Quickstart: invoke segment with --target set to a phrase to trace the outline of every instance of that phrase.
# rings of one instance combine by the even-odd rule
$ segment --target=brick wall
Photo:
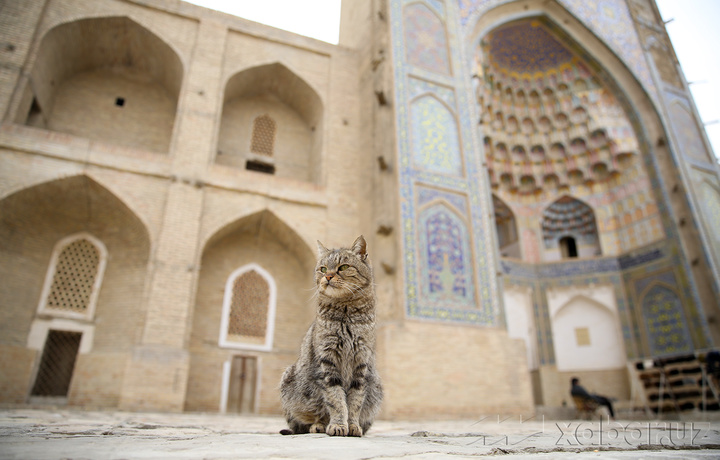
[[[534,411],[530,378],[527,368],[524,345],[521,340],[508,338],[506,331],[490,328],[483,329],[468,327],[406,321],[400,324],[384,324],[379,331],[379,366],[386,391],[386,399],[382,415],[391,418],[445,418],[450,417],[473,418],[481,415],[512,414],[532,415]]]
[[[378,154],[393,165],[395,140],[391,133],[374,134],[392,125],[392,109],[375,107],[374,91],[393,84],[389,59],[374,78],[367,75],[377,51],[338,47],[180,2],[153,0],[37,0],[25,2],[28,8],[5,8],[0,19],[0,41],[15,45],[12,52],[3,51],[0,75],[0,268],[0,403],[21,403],[26,400],[40,353],[27,345],[50,255],[56,242],[74,232],[88,231],[108,247],[107,267],[94,318],[79,322],[94,329],[91,347],[79,356],[68,398],[69,405],[137,410],[218,410],[221,396],[223,364],[236,355],[257,357],[259,383],[256,404],[259,413],[280,413],[278,383],[283,370],[296,359],[300,342],[314,314],[311,298],[316,239],[330,248],[349,244],[361,233],[369,240],[381,300],[378,356],[387,391],[384,414],[391,417],[434,416],[470,416],[479,412],[528,413],[532,407],[523,346],[500,330],[405,321],[396,268],[403,262],[395,233],[376,234],[379,223],[397,227],[397,177],[378,168]],[[271,351],[235,350],[217,346],[224,285],[230,272],[251,262],[268,270],[278,287],[274,341]],[[246,171],[243,163],[217,161],[217,151],[236,136],[242,146],[255,113],[276,114],[278,125],[277,175]],[[127,17],[129,39],[138,39],[144,52],[131,51],[129,62],[104,33],[106,22],[89,19]],[[235,76],[268,65],[285,75],[259,95],[243,90]],[[248,103],[234,117],[222,119],[228,90]],[[24,125],[34,97],[40,106],[39,122]],[[113,50],[103,57],[93,51],[93,39]],[[375,30],[388,45],[388,31]],[[125,105],[115,105],[117,96],[125,98]],[[358,37],[368,35],[363,22]]]

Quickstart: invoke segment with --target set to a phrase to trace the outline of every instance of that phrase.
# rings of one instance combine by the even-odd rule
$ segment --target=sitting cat
[[[282,434],[325,433],[331,436],[362,436],[370,427],[380,407],[383,393],[375,362],[375,300],[373,276],[364,238],[360,235],[350,248],[327,249],[318,241],[319,259],[315,272],[317,296],[317,316],[304,337],[298,360],[283,373],[280,386],[283,409],[290,429],[282,430]]]

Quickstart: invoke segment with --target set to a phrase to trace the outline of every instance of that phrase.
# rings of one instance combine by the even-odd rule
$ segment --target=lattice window
[[[236,278],[233,284],[228,331],[228,336],[237,336],[264,337],[267,325],[267,308],[270,294],[268,284],[257,271],[251,270]]]
[[[220,345],[229,347],[262,350],[271,350],[275,310],[276,289],[272,277],[263,269],[254,263],[235,271],[228,279],[226,285],[220,339]]]
[[[40,364],[31,395],[36,396],[67,396],[69,389],[74,368],[82,337],[82,333],[77,332],[49,330],[43,352]]]
[[[276,123],[269,115],[261,115],[254,119],[253,126],[250,152],[272,156],[274,151],[274,144],[276,129]]]
[[[62,316],[80,317],[92,317],[95,302],[103,274],[106,257],[106,250],[100,241],[87,234],[81,234],[64,239],[56,245],[46,279],[39,310],[45,313]]]

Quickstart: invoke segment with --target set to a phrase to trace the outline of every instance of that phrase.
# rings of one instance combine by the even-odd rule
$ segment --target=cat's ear
[[[318,252],[319,256],[323,256],[330,251],[328,250],[318,239],[317,242]]]
[[[360,257],[360,259],[364,261],[368,257],[367,250],[367,244],[363,236],[361,234],[355,241],[352,246],[351,251]]]

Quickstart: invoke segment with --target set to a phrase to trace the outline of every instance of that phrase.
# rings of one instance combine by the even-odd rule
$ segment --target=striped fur
[[[317,292],[317,316],[304,338],[298,360],[283,373],[280,389],[283,407],[289,427],[283,434],[315,433],[324,432],[332,436],[362,436],[370,427],[380,407],[383,393],[375,362],[375,299],[372,270],[367,255],[365,240],[361,235],[351,247],[329,250],[318,241],[319,259],[315,272]]]

